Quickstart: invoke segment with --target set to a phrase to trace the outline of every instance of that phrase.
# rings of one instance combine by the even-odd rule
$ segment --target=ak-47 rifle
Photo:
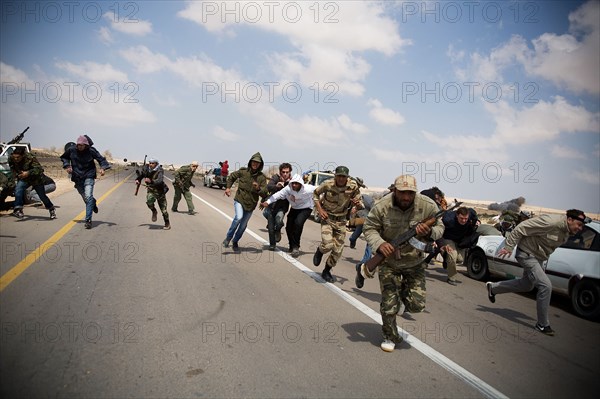
[[[425,224],[430,227],[433,226],[438,218],[443,217],[444,214],[457,208],[463,203],[457,201],[454,205],[445,210],[440,210],[434,215],[423,220],[416,225],[400,235],[390,242],[396,249],[407,243],[417,235],[416,228],[418,224]],[[379,264],[381,264],[386,258],[378,252],[375,252],[373,257],[365,263],[365,271],[369,273],[369,275],[373,273]]]
[[[11,144],[16,144],[20,142],[24,137],[24,135],[27,131],[29,128],[28,126],[25,130],[16,136],[6,144],[10,145]]]
[[[135,196],[137,196],[141,185],[141,181],[139,181],[136,185]],[[145,155],[142,167],[142,173],[146,164],[147,155]],[[139,171],[136,170],[137,173],[138,171],[138,178],[139,176]]]

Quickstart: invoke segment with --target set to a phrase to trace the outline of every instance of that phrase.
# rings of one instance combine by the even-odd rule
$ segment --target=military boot
[[[151,218],[152,222],[156,222],[157,220],[157,212],[156,208],[151,208],[152,214]]]

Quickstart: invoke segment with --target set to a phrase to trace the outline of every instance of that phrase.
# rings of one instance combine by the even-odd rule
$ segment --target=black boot
[[[361,273],[361,269],[362,263],[358,263],[356,266],[356,272],[355,283],[357,288],[361,289],[364,285],[365,278],[363,277]]]
[[[326,266],[323,271],[321,275],[321,276],[326,282],[333,283],[335,282],[335,279],[330,272],[331,268],[332,267]]]
[[[317,247],[316,251],[313,257],[313,262],[314,266],[319,266],[321,262],[323,255],[323,253],[321,252],[319,247]]]

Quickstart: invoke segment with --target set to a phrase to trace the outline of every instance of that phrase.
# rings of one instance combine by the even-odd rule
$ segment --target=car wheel
[[[589,279],[583,279],[575,284],[571,292],[571,299],[572,305],[576,313],[580,316],[589,319],[595,319],[600,318],[600,283]]]
[[[488,263],[485,254],[480,250],[474,250],[469,256],[467,260],[467,269],[469,277],[481,281],[487,279],[489,275]]]

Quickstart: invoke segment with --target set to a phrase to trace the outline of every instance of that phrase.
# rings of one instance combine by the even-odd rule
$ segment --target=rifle
[[[139,189],[141,185],[141,181],[140,180],[136,187],[135,194],[133,195],[137,196],[139,191]],[[146,164],[147,155],[145,155],[142,167],[142,171],[143,171]],[[135,171],[138,172],[138,178],[140,174],[138,170]]]
[[[28,126],[25,130],[16,136],[6,144],[10,145],[11,144],[16,144],[20,142],[24,137],[24,135],[27,131],[29,128]]]
[[[444,214],[457,208],[463,203],[457,201],[454,205],[445,210],[440,210],[434,215],[423,220],[413,227],[401,234],[390,242],[396,249],[408,242],[414,237],[416,236],[416,225],[423,223],[431,227],[435,223],[438,218],[443,217]],[[375,252],[373,257],[365,263],[365,270],[371,275],[375,270],[386,258],[378,252]]]

